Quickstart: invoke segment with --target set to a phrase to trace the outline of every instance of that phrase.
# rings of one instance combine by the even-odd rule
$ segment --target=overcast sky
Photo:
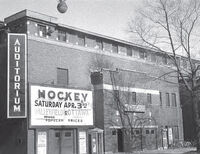
[[[141,0],[66,0],[68,7],[68,11],[64,14],[58,13],[57,8],[58,0],[4,0],[0,0],[0,9],[1,11],[0,16],[0,20],[4,20],[4,18],[8,16],[18,12],[24,9],[28,9],[49,15],[57,17],[59,22],[60,23],[91,31],[94,32],[109,36],[114,37],[121,39],[128,40],[129,37],[126,31],[127,29],[127,24],[130,19],[134,16],[135,12],[140,4]]]

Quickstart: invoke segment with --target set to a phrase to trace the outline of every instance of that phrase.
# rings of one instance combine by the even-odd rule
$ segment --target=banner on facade
[[[92,91],[83,90],[71,89],[60,88],[48,87],[34,85],[30,85],[30,109],[31,113],[30,116],[31,122],[31,126],[78,126],[93,125],[93,110]]]
[[[26,108],[27,99],[26,90],[27,86],[26,81],[26,56],[27,52],[26,43],[26,34],[8,33],[8,45],[7,49],[8,49],[7,53],[8,57],[7,70],[7,115],[8,118],[26,118],[27,113]]]

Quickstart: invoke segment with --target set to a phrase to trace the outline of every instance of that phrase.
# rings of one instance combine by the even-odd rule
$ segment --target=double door
[[[63,129],[65,130],[57,129],[58,130],[51,129],[53,130],[49,130],[49,140],[48,153],[51,154],[75,154],[76,152],[76,137],[76,133],[74,129]]]

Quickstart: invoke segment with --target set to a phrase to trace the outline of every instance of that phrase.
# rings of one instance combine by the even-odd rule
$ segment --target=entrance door
[[[123,133],[121,129],[118,129],[117,133],[118,135],[118,152],[123,152],[124,151],[123,138]]]
[[[142,143],[143,142],[144,143],[143,146],[144,149],[156,149],[157,147],[156,133],[157,133],[155,128],[150,128],[152,129],[148,128],[145,128],[147,129],[144,129],[143,135],[144,135]]]
[[[59,130],[50,130],[49,135],[49,146],[48,150],[49,154],[74,154],[75,152],[75,130],[71,129],[67,130],[61,130],[57,129]]]

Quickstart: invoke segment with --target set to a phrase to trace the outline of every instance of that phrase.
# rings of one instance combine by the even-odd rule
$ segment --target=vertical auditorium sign
[[[26,91],[26,49],[27,51],[26,44],[26,34],[22,34],[8,33],[8,53],[7,78],[7,105],[7,117],[10,118],[26,118],[27,113],[26,112],[26,102],[27,98]]]

